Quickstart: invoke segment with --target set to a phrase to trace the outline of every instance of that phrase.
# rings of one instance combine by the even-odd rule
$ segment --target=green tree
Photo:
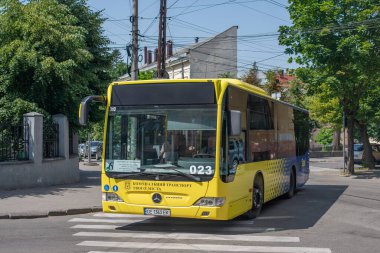
[[[35,0],[24,2],[13,0],[2,0],[0,4],[0,91],[2,111],[4,106],[17,100],[20,106],[9,108],[11,114],[21,115],[31,109],[49,114],[63,113],[68,116],[69,121],[74,126],[77,122],[77,116],[79,101],[84,97],[90,94],[97,94],[105,92],[105,85],[110,79],[110,71],[116,55],[107,48],[108,40],[102,34],[101,24],[104,20],[99,12],[92,12],[84,2],[80,0],[75,1]],[[9,121],[9,115],[0,113],[0,121]]]
[[[279,83],[277,76],[278,71],[276,70],[269,70],[265,72],[266,81],[264,85],[264,88],[268,94],[269,95],[270,95],[277,92],[281,92],[281,87],[278,85]]]
[[[333,150],[339,150],[340,146],[340,136],[342,125],[342,110],[341,105],[338,98],[332,95],[328,85],[321,83],[321,92],[315,93],[311,96],[307,96],[305,100],[305,104],[309,110],[311,119],[318,123],[319,126],[328,126],[335,131],[334,136],[333,146]]]
[[[118,78],[126,73],[128,69],[128,66],[120,57],[114,64],[111,70],[110,71],[111,80],[113,81],[118,80]]]
[[[306,88],[304,83],[297,77],[296,76],[293,80],[289,81],[289,87],[286,92],[283,91],[281,96],[281,100],[295,105],[304,108],[306,108],[305,100],[306,98]]]
[[[319,1],[307,0],[290,0],[289,13],[293,22],[293,26],[281,26],[279,40],[281,44],[287,46],[286,53],[293,55],[290,59],[312,70],[310,80],[309,93],[314,94],[323,93],[321,85],[329,88],[331,99],[336,98],[347,117],[348,137],[348,170],[350,174],[354,174],[353,147],[353,135],[354,121],[360,110],[359,102],[366,92],[376,86],[379,74],[380,64],[380,28],[379,24],[380,6],[370,0],[357,1],[345,0],[323,0]]]
[[[328,128],[322,128],[315,137],[315,141],[320,144],[323,145],[323,148],[326,149],[326,147],[332,144],[333,138],[334,129]]]
[[[371,169],[375,169],[375,163],[374,158],[372,155],[372,148],[369,141],[369,137],[377,138],[376,133],[374,130],[379,128],[380,120],[380,87],[378,86],[371,89],[369,89],[359,101],[359,110],[358,114],[355,119],[356,127],[357,125],[360,135],[360,139],[363,144],[364,148],[364,156],[365,164]]]
[[[263,88],[261,85],[261,80],[258,76],[259,72],[258,66],[257,66],[256,62],[254,62],[251,68],[243,75],[241,79],[245,82],[261,88]]]
[[[152,71],[140,71],[139,74],[139,80],[149,80],[153,79],[153,76],[154,72]]]
[[[231,72],[223,72],[225,73],[218,74],[218,78],[233,78],[233,76]]]

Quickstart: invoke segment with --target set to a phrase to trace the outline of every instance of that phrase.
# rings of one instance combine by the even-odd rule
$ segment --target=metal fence
[[[29,126],[26,122],[25,124],[14,125],[8,126],[0,126],[0,162],[4,161],[27,160],[29,159]]]
[[[59,125],[55,123],[49,124],[48,123],[44,123],[43,136],[43,158],[50,158],[59,157]]]

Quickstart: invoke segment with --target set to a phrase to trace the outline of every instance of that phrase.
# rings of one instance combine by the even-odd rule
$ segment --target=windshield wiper
[[[135,173],[127,174],[126,173],[118,174],[111,177],[118,179],[129,178],[129,177],[145,175],[152,176],[157,176],[157,175],[161,176],[162,174],[153,173],[141,172],[137,172],[139,173]]]
[[[175,174],[169,173],[171,174],[163,173],[147,172],[127,173],[122,173],[115,175],[108,175],[116,179],[123,179],[131,177],[140,176],[157,176],[161,177],[170,176],[178,176],[180,175],[197,182],[201,182],[201,178],[190,174],[185,173],[175,168],[182,168],[182,166],[175,164],[167,164],[163,165],[160,165],[154,168],[165,169],[170,169],[180,174]],[[145,168],[148,169],[150,168]]]
[[[200,177],[195,176],[190,174],[185,173],[175,168],[178,168],[182,167],[176,164],[166,164],[166,166],[162,165],[158,166],[157,167],[161,169],[169,169],[177,172],[181,175],[190,179],[194,181],[199,182],[201,181]]]

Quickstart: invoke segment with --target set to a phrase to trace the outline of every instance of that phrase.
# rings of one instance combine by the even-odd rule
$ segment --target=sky
[[[167,40],[172,40],[175,51],[194,43],[195,37],[199,37],[199,41],[212,37],[232,26],[238,26],[238,76],[244,74],[256,61],[260,70],[264,71],[277,68],[285,69],[295,67],[295,65],[287,63],[288,55],[284,54],[284,48],[278,44],[278,28],[282,25],[291,25],[287,8],[288,4],[286,0],[188,0],[167,0]],[[89,0],[88,4],[93,11],[103,10],[103,15],[107,19],[104,24],[104,31],[111,41],[110,48],[119,48],[125,60],[127,59],[125,47],[132,42],[130,17],[132,13],[132,0]],[[157,47],[159,0],[139,0],[139,26],[140,34],[139,45],[141,56],[145,45],[152,50]]]

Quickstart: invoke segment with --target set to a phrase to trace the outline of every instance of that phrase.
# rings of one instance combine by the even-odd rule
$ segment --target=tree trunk
[[[354,122],[353,115],[348,115],[347,118],[347,126],[348,134],[347,132],[348,138],[348,144],[347,142],[348,152],[347,151],[348,163],[347,168],[348,170],[348,174],[352,175],[355,174],[354,165],[354,151],[353,153],[354,138],[353,134]]]
[[[372,148],[370,144],[367,130],[367,126],[366,124],[358,123],[359,130],[360,132],[361,140],[363,144],[364,149],[364,153],[363,153],[365,165],[369,167],[368,168],[372,170],[375,169],[375,165],[374,158],[372,154]]]
[[[342,130],[338,129],[334,132],[333,138],[332,149],[334,151],[338,151],[340,147],[340,137],[341,131]]]

